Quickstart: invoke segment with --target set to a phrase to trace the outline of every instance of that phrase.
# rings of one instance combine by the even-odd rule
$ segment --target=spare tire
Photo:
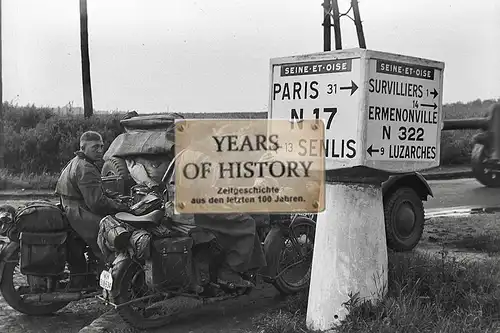
[[[425,219],[423,203],[418,194],[411,187],[402,187],[384,197],[384,213],[386,234],[387,244],[389,248],[397,252],[410,251],[417,245],[421,238],[424,228]]]
[[[112,157],[104,162],[101,172],[102,176],[113,176],[111,175],[121,176],[124,181],[124,195],[129,193],[131,187],[135,185],[135,182],[131,176],[128,170],[125,160],[121,158],[117,157]]]

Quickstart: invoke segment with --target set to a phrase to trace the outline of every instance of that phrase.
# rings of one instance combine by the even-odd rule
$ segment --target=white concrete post
[[[349,293],[355,294],[359,292],[360,299],[375,302],[385,296],[387,290],[388,264],[381,185],[350,183],[342,182],[325,185],[326,210],[318,215],[316,231],[306,323],[308,328],[312,330],[324,331],[334,328],[345,318],[349,311],[342,304],[349,300]]]

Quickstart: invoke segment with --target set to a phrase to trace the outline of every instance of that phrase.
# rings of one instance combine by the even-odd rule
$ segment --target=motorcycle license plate
[[[110,291],[112,290],[113,280],[113,278],[110,272],[106,270],[103,270],[100,275],[100,286],[104,289]]]

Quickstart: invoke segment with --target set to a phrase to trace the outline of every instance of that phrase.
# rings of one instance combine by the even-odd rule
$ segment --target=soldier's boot
[[[228,285],[232,284],[236,287],[254,287],[253,283],[247,280],[243,279],[243,277],[238,273],[226,265],[224,265],[219,269],[218,274],[218,283],[221,284]]]

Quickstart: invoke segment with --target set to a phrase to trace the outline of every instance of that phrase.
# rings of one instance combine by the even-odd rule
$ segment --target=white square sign
[[[440,157],[440,140],[442,117],[442,91],[444,63],[425,59],[362,49],[351,49],[291,57],[271,59],[269,114],[270,119],[287,119],[298,122],[302,119],[323,119],[325,126],[325,139],[321,144],[325,158],[325,170],[337,169],[363,165],[381,170],[399,172],[416,171],[438,166]],[[311,152],[316,143],[308,143]]]
[[[343,53],[341,57],[332,57],[326,58],[320,54],[297,58],[288,58],[272,60],[271,67],[270,118],[275,119],[287,119],[291,120],[310,119],[323,119],[325,126],[325,141],[316,144],[324,147],[325,163],[325,169],[333,169],[358,165],[361,159],[359,142],[361,138],[359,128],[359,111],[362,92],[359,88],[361,76],[361,64],[359,56],[355,54]],[[308,151],[313,151],[315,143],[310,141]]]

